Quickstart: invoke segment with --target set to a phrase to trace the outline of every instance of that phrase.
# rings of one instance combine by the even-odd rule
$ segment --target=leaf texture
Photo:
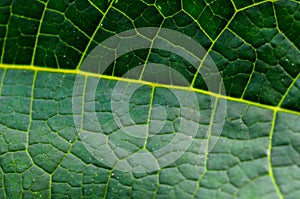
[[[85,0],[60,1],[48,0],[5,0],[0,2],[0,52],[1,56],[0,73],[0,198],[296,198],[300,193],[300,79],[300,0],[244,0],[184,0],[180,1],[158,0],[105,1]],[[102,73],[84,71],[81,67],[91,51],[103,41],[124,31],[143,27],[158,27],[174,30],[184,34],[201,45],[206,51],[198,64],[198,68],[191,67],[191,63],[175,53],[155,48],[138,49],[119,57]],[[187,86],[177,85],[171,80],[163,83],[138,78],[133,79],[125,75],[139,65],[144,66],[149,63],[164,64],[175,70],[187,80]],[[182,154],[173,161],[157,169],[149,170],[153,162],[163,165],[168,156],[175,154],[171,151],[155,153],[171,143],[174,150],[180,141],[173,143],[183,121],[178,119],[184,111],[199,112],[199,118],[187,113],[184,118],[191,126],[196,125],[195,134],[188,135],[193,138]],[[224,83],[226,95],[209,91],[206,81],[198,71],[207,65],[209,57],[215,62]],[[124,116],[114,109],[114,104],[122,109],[122,100],[115,89],[120,93],[135,90],[128,98],[128,115]],[[144,150],[153,155],[153,161],[144,163],[129,158],[127,153],[136,153]],[[127,160],[138,172],[119,170],[118,163]],[[147,134],[137,136],[131,131],[131,126],[147,127]],[[101,148],[108,140],[115,151],[107,156],[102,155],[107,149]],[[187,101],[181,103],[178,96],[194,96],[196,105]],[[103,137],[84,137],[86,132],[97,134]],[[225,115],[217,115],[224,105],[226,109]],[[118,152],[119,148],[127,149],[126,153]],[[221,124],[221,133],[216,133]],[[95,146],[93,140],[99,139]],[[94,81],[98,85],[93,89]],[[76,101],[79,106],[73,107]],[[120,118],[117,122],[116,115]]]

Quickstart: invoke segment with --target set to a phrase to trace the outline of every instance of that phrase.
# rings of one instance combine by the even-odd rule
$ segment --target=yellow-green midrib
[[[178,86],[174,85],[160,84],[147,81],[134,79],[130,79],[118,77],[105,75],[82,71],[80,70],[63,69],[49,68],[41,67],[30,65],[20,65],[4,64],[0,64],[0,69],[9,70],[29,70],[39,72],[61,73],[66,74],[76,74],[81,75],[87,77],[92,77],[101,78],[109,80],[119,81],[139,84],[148,85],[152,87],[156,87],[174,89],[182,90],[186,91],[190,91],[207,95],[215,97],[219,99],[224,99],[230,101],[243,103],[249,105],[255,106],[267,109],[278,112],[283,112],[292,114],[300,116],[300,112],[293,110],[286,109],[278,106],[274,106],[265,104],[261,104],[256,102],[254,102],[240,98],[237,98],[229,96],[219,94],[204,90],[191,87]]]

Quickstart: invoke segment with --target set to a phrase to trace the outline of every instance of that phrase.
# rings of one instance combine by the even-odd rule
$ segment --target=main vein
[[[160,84],[143,80],[131,79],[124,78],[99,74],[78,70],[62,69],[48,68],[35,66],[25,65],[16,65],[4,64],[0,64],[0,68],[5,69],[26,70],[30,70],[40,72],[48,72],[57,73],[72,74],[81,75],[85,77],[93,77],[105,79],[109,80],[126,82],[139,84],[148,85],[154,87],[166,88],[173,89],[188,91],[202,94],[211,96],[216,98],[225,99],[231,101],[238,102],[267,109],[279,112],[283,112],[292,114],[300,116],[300,112],[293,110],[283,108],[278,106],[274,106],[265,104],[261,104],[257,102],[250,101],[245,99],[232,97],[230,96],[223,95],[200,89],[189,86],[190,87],[182,86],[170,85],[164,84]]]

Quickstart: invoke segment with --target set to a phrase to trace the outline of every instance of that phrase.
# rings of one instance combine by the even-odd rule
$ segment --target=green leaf
[[[1,0],[0,8],[0,198],[208,198],[296,198],[300,193],[300,37],[300,2],[296,0],[214,0],[184,0],[180,1],[162,0],[101,1],[91,0],[56,1],[51,0]],[[109,46],[102,45],[106,40],[129,30],[141,31],[143,27],[157,27],[161,30],[169,29],[181,33],[202,47],[200,57],[177,52],[191,48],[191,43],[176,44],[186,40],[177,38],[158,49],[153,42],[149,47],[130,50],[118,57],[113,56],[113,60],[104,71],[97,64],[110,59],[108,51],[134,48],[134,44],[123,47],[111,42]],[[210,81],[218,81],[218,75],[222,76],[225,92],[210,89]],[[107,50],[97,62],[91,62],[94,50],[101,46]],[[138,32],[141,37],[151,41],[151,32]],[[211,70],[215,63],[218,72]],[[164,38],[172,38],[171,33]]]

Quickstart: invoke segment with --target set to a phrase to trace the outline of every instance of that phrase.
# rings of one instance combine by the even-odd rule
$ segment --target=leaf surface
[[[224,0],[185,0],[179,1],[149,0],[89,1],[19,0],[5,0],[0,3],[0,52],[1,56],[0,73],[0,198],[207,198],[298,198],[300,185],[300,72],[300,6],[297,0],[252,1]],[[137,49],[119,57],[102,73],[85,71],[80,68],[92,50],[108,38],[124,31],[143,27],[158,27],[174,30],[186,35],[203,47],[206,52],[199,62],[197,68],[191,67],[191,63],[175,53],[155,48]],[[151,81],[126,75],[139,65],[144,66],[149,63],[164,64],[177,71],[187,81],[185,86],[177,85],[165,71],[167,82]],[[208,65],[210,56],[216,65],[224,83],[226,95],[210,91],[204,77],[198,72]],[[196,126],[189,136],[194,139],[187,145],[182,145],[177,133],[185,121],[191,127]],[[124,116],[118,110],[125,110],[120,93],[128,100],[128,109]],[[165,160],[176,155],[175,149],[185,151],[169,163]],[[118,166],[127,164],[137,172],[130,172]],[[225,103],[227,108],[225,114],[217,115]],[[138,158],[127,154],[137,154],[141,151],[148,151]],[[131,128],[147,129],[145,135]],[[108,140],[113,153],[106,149]],[[192,96],[196,103],[190,103],[188,96]],[[155,77],[161,75],[153,71]],[[155,170],[155,165],[162,166]],[[187,147],[181,150],[178,146]],[[174,148],[165,149],[169,145]]]

